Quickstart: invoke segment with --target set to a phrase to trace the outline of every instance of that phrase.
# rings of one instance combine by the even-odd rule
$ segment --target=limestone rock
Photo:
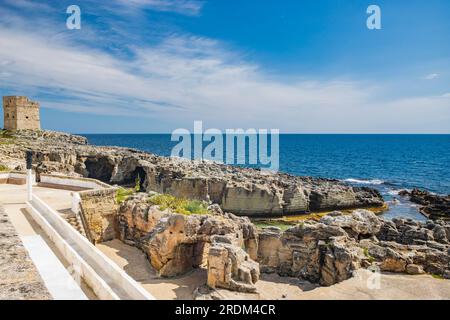
[[[246,252],[239,247],[223,243],[213,243],[208,252],[208,278],[207,283],[210,288],[223,288],[241,292],[255,292],[257,288],[253,285],[259,280],[259,264],[252,260]]]
[[[364,236],[373,235],[377,234],[380,230],[383,223],[381,219],[376,216],[371,212],[367,210],[356,210],[350,215],[328,215],[321,218],[320,222],[329,225],[333,225],[338,226],[342,228],[353,237],[357,238],[361,235]]]
[[[34,153],[34,163],[37,174],[55,172],[99,179],[104,182],[125,185],[134,185],[137,178],[142,190],[171,194],[178,197],[210,201],[221,206],[224,211],[240,215],[257,216],[278,216],[313,211],[382,206],[384,202],[381,196],[376,190],[368,188],[357,188],[344,184],[337,180],[295,176],[278,173],[270,173],[248,168],[235,167],[206,161],[192,161],[184,159],[162,157],[128,148],[110,147],[102,147],[89,145],[84,137],[47,131],[32,132],[26,131],[14,132],[14,144],[0,145],[0,157],[5,164],[13,168],[23,166],[26,150],[31,149]]]
[[[434,220],[443,219],[450,220],[450,195],[439,195],[431,193],[427,191],[417,189],[413,189],[412,191],[403,190],[398,194],[409,197],[410,201],[421,205],[421,212],[431,219]]]
[[[291,228],[282,233],[278,230],[274,229],[266,229],[260,233],[259,242],[258,259],[264,272],[276,272],[282,275],[299,277],[312,282],[319,282],[323,285],[331,285],[351,277],[353,271],[360,267],[360,261],[362,257],[362,249],[358,247],[356,241],[350,238],[344,230],[338,226],[314,222],[307,222]]]
[[[406,272],[409,274],[414,275],[423,274],[424,272],[423,268],[421,266],[413,264],[408,264],[406,267]]]
[[[265,228],[259,234],[258,261],[262,272],[275,272],[283,276],[294,276],[324,285],[331,285],[349,278],[356,269],[373,265],[378,266],[382,271],[418,274],[425,272],[444,276],[449,268],[449,257],[450,247],[446,240],[446,231],[448,225],[443,222],[433,222],[421,223],[410,220],[398,219],[391,221],[385,221],[369,211],[357,210],[353,214],[344,215],[338,211],[322,218],[319,222],[308,221],[291,228],[283,232],[276,228]],[[434,241],[436,233],[440,242]]]
[[[215,279],[218,287],[247,292],[254,292],[254,283],[259,279],[259,264],[252,260],[252,256],[256,257],[257,235],[255,226],[246,218],[223,212],[216,207],[212,214],[198,215],[183,215],[168,211],[160,211],[158,207],[151,205],[143,199],[131,199],[124,202],[119,211],[119,220],[120,238],[139,247],[146,252],[152,266],[158,271],[161,276],[170,277],[186,273],[193,268],[208,264],[209,279]],[[222,277],[227,271],[227,277]],[[225,250],[219,254],[219,250]]]

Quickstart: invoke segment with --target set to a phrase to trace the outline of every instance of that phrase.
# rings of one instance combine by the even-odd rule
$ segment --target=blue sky
[[[83,133],[128,133],[170,132],[177,128],[192,129],[194,120],[204,120],[204,128],[275,128],[285,132],[312,133],[450,133],[450,2],[446,0],[371,0],[286,0],[282,1],[224,0],[164,0],[56,1],[0,0],[0,95],[26,95],[42,103],[42,126],[47,129]],[[382,30],[368,30],[366,26],[366,9],[371,4],[379,5],[382,13]],[[81,9],[81,30],[67,30],[66,25],[66,7],[76,3]]]

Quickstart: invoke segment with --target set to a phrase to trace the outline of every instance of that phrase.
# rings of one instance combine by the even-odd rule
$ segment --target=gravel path
[[[44,300],[52,299],[40,276],[9,219],[8,216],[0,204],[0,300],[26,300],[35,299]]]

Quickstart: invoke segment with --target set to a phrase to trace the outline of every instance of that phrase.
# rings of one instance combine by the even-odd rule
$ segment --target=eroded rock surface
[[[351,277],[354,271],[362,267],[373,266],[383,271],[417,274],[425,272],[445,277],[450,275],[449,255],[450,251],[449,240],[450,225],[442,221],[422,223],[401,219],[386,221],[376,216],[372,212],[365,210],[356,210],[350,215],[343,215],[337,212],[324,217],[318,222],[308,221],[282,232],[277,228],[267,228],[259,233],[258,261],[262,272],[275,272],[281,275],[297,277],[327,286],[337,283]]]
[[[249,219],[224,212],[216,205],[210,207],[210,214],[200,215],[184,215],[162,210],[146,201],[146,194],[135,196],[124,203],[119,210],[118,219],[121,240],[142,249],[147,255],[152,266],[163,276],[169,277],[183,274],[196,267],[206,266],[208,270],[207,285],[211,288],[222,288],[234,291],[254,293],[260,273],[276,273],[282,276],[295,277],[325,286],[330,286],[352,277],[355,271],[361,268],[369,268],[381,271],[414,274],[428,273],[448,278],[450,274],[449,257],[450,225],[442,221],[429,221],[422,223],[401,219],[387,221],[366,210],[355,210],[350,215],[335,211],[317,221],[308,220],[282,232],[278,227],[268,227],[258,231]]]
[[[11,143],[0,145],[0,154],[4,163],[14,169],[24,169],[25,149],[34,150],[34,160],[37,173],[59,173],[94,178],[113,184],[134,184],[137,178],[143,190],[170,194],[179,197],[209,201],[220,205],[224,211],[240,215],[257,216],[296,214],[304,212],[382,206],[383,200],[380,194],[374,189],[352,187],[344,184],[337,180],[295,176],[264,172],[253,169],[235,167],[208,162],[162,157],[132,149],[115,147],[100,147],[87,144],[85,138],[71,135],[45,131],[39,132],[20,131],[12,134]]]
[[[208,278],[207,283],[210,288],[223,288],[235,291],[248,292],[256,292],[256,288],[254,285],[259,279],[259,264],[251,259],[247,253],[242,248],[226,243],[218,242],[214,242],[209,249],[208,254]]]
[[[256,290],[254,286],[259,276],[259,265],[251,259],[256,257],[257,240],[256,229],[247,218],[222,213],[220,209],[211,210],[213,214],[195,215],[185,215],[159,210],[158,206],[150,205],[141,198],[128,200],[121,206],[118,216],[120,239],[125,242],[141,248],[147,255],[152,266],[158,271],[161,276],[169,277],[183,274],[201,265],[208,266],[208,285],[238,291],[251,292]]]

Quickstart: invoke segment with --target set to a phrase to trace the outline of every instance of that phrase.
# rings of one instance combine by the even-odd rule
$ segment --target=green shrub
[[[0,172],[9,171],[11,170],[6,166],[2,164],[0,164]]]
[[[133,189],[119,188],[116,193],[116,202],[120,204],[121,203],[125,201],[128,197],[134,193],[134,191]]]
[[[135,186],[134,188],[136,192],[139,192],[141,187],[140,184],[140,176],[139,173],[135,180]]]
[[[8,130],[3,129],[1,130],[0,131],[0,138],[6,139],[10,139],[14,138]]]
[[[188,201],[187,205],[186,203],[185,209],[194,214],[204,214],[208,213],[207,206],[203,202],[196,200],[191,200],[193,201]]]
[[[172,211],[176,213],[188,215],[193,214],[208,214],[207,205],[203,202],[196,200],[190,200],[182,198],[178,198],[171,195],[164,194],[160,194],[152,197],[147,201],[153,205],[157,205],[162,210],[170,209]]]
[[[441,275],[435,274],[431,274],[432,277],[436,279],[443,280],[444,280],[444,277]]]
[[[364,248],[363,251],[364,255],[367,257],[369,262],[372,263],[376,260],[373,256],[370,255],[368,248]]]

